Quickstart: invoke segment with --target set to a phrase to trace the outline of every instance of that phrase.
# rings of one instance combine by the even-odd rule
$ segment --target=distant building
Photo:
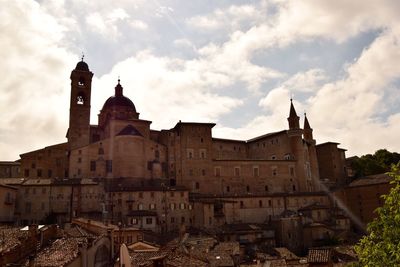
[[[34,151],[21,154],[21,165],[22,175],[27,178],[95,178],[164,179],[168,185],[184,186],[192,192],[219,194],[315,192],[320,190],[320,177],[339,183],[343,182],[344,158],[344,150],[334,151],[328,145],[316,145],[308,118],[304,117],[304,127],[300,128],[300,118],[291,102],[288,120],[289,129],[267,134],[247,140],[231,140],[212,137],[213,123],[178,122],[173,128],[159,131],[150,129],[151,121],[141,119],[132,101],[124,95],[122,86],[118,80],[114,95],[106,100],[98,116],[98,125],[89,125],[92,87],[91,82],[93,74],[86,63],[81,61],[71,73],[71,88],[69,128],[67,132],[68,142],[50,146]],[[326,143],[335,145],[338,143]]]
[[[308,118],[304,115],[304,125],[300,128],[300,119],[291,100],[289,108],[288,129],[262,135],[246,140],[235,140],[213,137],[212,130],[215,123],[177,122],[171,129],[151,130],[151,121],[142,119],[133,102],[125,96],[119,79],[112,95],[106,100],[98,116],[98,124],[90,125],[92,85],[93,74],[85,62],[80,61],[70,75],[71,87],[67,141],[21,154],[20,167],[22,179],[8,179],[8,184],[18,188],[15,204],[16,221],[24,223],[33,223],[52,221],[63,224],[74,218],[83,217],[128,228],[164,233],[192,227],[208,231],[227,225],[273,225],[274,240],[267,240],[269,244],[285,245],[297,252],[304,249],[301,244],[306,239],[312,244],[330,229],[336,235],[338,229],[347,230],[345,224],[339,227],[336,223],[346,223],[344,214],[324,213],[334,205],[326,193],[327,189],[341,187],[347,183],[345,159],[345,150],[338,147],[338,143],[329,142],[317,145]],[[251,236],[260,232],[252,231]],[[228,238],[240,238],[232,235]]]
[[[21,170],[20,165],[21,167],[21,163],[18,161],[0,161],[0,178],[11,178],[22,177]],[[1,179],[0,181],[1,183]]]

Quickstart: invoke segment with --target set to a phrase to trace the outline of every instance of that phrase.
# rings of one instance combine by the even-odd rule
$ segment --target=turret
[[[93,74],[89,69],[88,65],[84,62],[82,56],[82,60],[78,62],[74,70],[72,70],[70,78],[71,80],[70,113],[69,120],[69,127],[67,135],[70,150],[89,144],[90,118],[91,96],[91,85]]]
[[[307,141],[312,141],[313,139],[313,129],[311,128],[307,118],[306,113],[304,113],[305,118],[304,123],[304,128],[303,126],[304,131],[303,136],[304,134],[304,139]]]
[[[291,101],[289,117],[288,116],[289,129],[299,129],[299,116],[297,116],[296,110],[295,110],[292,99],[289,101]]]

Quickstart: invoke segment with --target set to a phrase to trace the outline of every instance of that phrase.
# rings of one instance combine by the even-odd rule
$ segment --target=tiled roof
[[[310,263],[327,263],[330,261],[332,254],[332,249],[328,248],[312,248],[308,250],[307,261]]]
[[[300,258],[288,249],[285,247],[280,247],[278,248],[274,248],[274,249],[280,257],[285,259],[288,260],[298,259]]]
[[[389,183],[392,179],[391,177],[386,174],[378,174],[376,175],[372,175],[359,178],[350,183],[348,186],[351,187],[365,186],[379,184],[384,184]]]
[[[266,134],[250,139],[246,141],[248,143],[260,140],[266,138],[271,137],[277,135],[283,134],[287,132],[286,130],[281,130],[283,131],[274,132]]]
[[[20,240],[28,238],[30,232],[26,231],[22,231],[18,228],[14,228],[2,227],[0,229],[0,253],[4,251],[10,250],[16,246],[20,245],[21,241]]]
[[[50,246],[45,248],[37,254],[34,260],[34,266],[49,267],[59,266],[63,266],[71,262],[78,256],[79,250],[79,244],[86,244],[87,242],[86,238],[82,238],[64,237],[53,242]]]

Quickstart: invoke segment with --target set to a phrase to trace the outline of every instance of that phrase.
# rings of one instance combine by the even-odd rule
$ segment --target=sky
[[[124,94],[133,101],[141,118],[152,121],[151,127],[156,130],[173,128],[179,120],[187,122],[213,122],[217,124],[213,129],[214,137],[246,140],[263,134],[288,128],[287,120],[291,97],[303,125],[305,111],[317,143],[331,141],[340,143],[340,147],[347,149],[347,156],[367,154],[383,148],[400,153],[400,1],[340,0],[309,0],[295,1],[273,0],[250,1],[240,0],[193,0],[189,1],[133,0],[94,1],[86,0],[0,0],[0,160],[16,160],[23,153],[66,141],[65,136],[68,126],[70,87],[70,74],[83,55],[94,75],[92,85],[91,124],[97,124],[97,115],[106,99],[113,94],[119,76],[124,90]]]

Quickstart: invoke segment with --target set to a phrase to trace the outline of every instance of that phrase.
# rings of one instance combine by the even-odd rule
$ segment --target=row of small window
[[[265,203],[261,200],[258,201],[258,206],[261,207],[265,207],[265,205],[266,203]],[[267,207],[272,207],[272,200],[268,200],[267,202]],[[240,201],[240,208],[245,208],[245,206],[244,201]],[[280,206],[281,204],[281,202],[279,198],[277,201],[277,205]]]
[[[152,217],[146,217],[144,223],[147,225],[152,225],[154,220],[153,219]],[[138,225],[140,221],[140,219],[136,218],[131,218],[131,221],[130,221],[132,225]],[[186,219],[183,215],[180,219],[181,224],[186,222]],[[170,217],[170,223],[174,223],[176,222],[176,218],[174,217]],[[156,224],[158,224],[158,222],[156,219]],[[191,220],[190,221],[191,223]]]
[[[187,159],[196,159],[194,158],[205,159],[207,158],[207,149],[199,149],[199,152],[198,157],[195,157],[198,155],[195,155],[195,150],[193,149],[187,149]]]
[[[138,192],[138,198],[143,198],[145,194],[147,194],[149,193],[151,198],[154,198],[155,196],[155,192],[153,191],[149,191],[151,192]],[[174,193],[178,193],[179,192],[171,191],[168,193],[170,197],[174,197],[177,195]],[[119,198],[123,197],[121,192],[119,193],[112,193],[112,196],[115,197],[118,195]],[[134,198],[134,197],[133,193],[130,193],[128,197],[128,200],[133,200]],[[179,191],[180,197],[185,197],[185,192],[183,191]]]
[[[38,178],[44,177],[43,176],[43,170],[41,169],[37,169],[36,174]],[[25,177],[29,177],[30,175],[30,171],[29,169],[25,169],[24,171],[24,175]],[[50,178],[52,177],[52,171],[50,168],[47,172],[47,177]]]
[[[192,208],[193,207],[189,204],[183,203],[179,203],[179,205],[176,203],[169,203],[169,209],[171,210],[175,210],[179,208],[179,209],[183,210],[187,208],[187,209],[191,210]],[[137,206],[137,210],[144,210],[144,208],[145,208],[143,203],[139,203]],[[155,210],[156,208],[156,204],[152,203],[150,204],[149,205],[149,210]],[[133,210],[133,206],[132,204],[128,204],[128,208],[129,210]],[[122,205],[122,200],[120,199],[118,199],[118,204]]]
[[[32,194],[36,194],[37,192],[36,188],[29,188],[25,188],[25,194],[29,194],[30,190],[31,189],[32,189]],[[47,190],[47,188],[43,187],[45,188],[41,188],[41,190],[42,194],[46,194]]]
[[[112,160],[107,160],[105,161],[106,165],[105,163],[106,171],[108,173],[112,173],[112,169],[113,163],[112,165]],[[90,171],[96,171],[97,167],[96,161],[92,160],[91,162],[90,160]],[[79,159],[80,159],[79,157],[78,162],[80,162]],[[79,169],[77,170],[79,171]],[[81,173],[77,173],[79,174]]]
[[[277,138],[273,139],[268,140],[270,141],[265,141],[261,143],[262,142],[258,142],[252,146],[255,147],[255,146],[258,147],[262,146],[264,149],[268,144],[273,145],[278,145],[279,143],[279,139]]]
[[[260,173],[259,168],[258,166],[254,166],[253,169],[253,177],[259,177]],[[234,176],[239,177],[240,177],[241,173],[241,169],[239,166],[235,166],[237,167],[234,167]],[[221,167],[216,167],[214,168],[215,172],[215,176],[217,177],[221,176]],[[275,176],[278,174],[278,169],[277,167],[273,167],[271,170],[272,175]],[[290,175],[293,176],[294,176],[294,167],[290,166],[289,169]],[[204,173],[203,175],[205,175]]]

